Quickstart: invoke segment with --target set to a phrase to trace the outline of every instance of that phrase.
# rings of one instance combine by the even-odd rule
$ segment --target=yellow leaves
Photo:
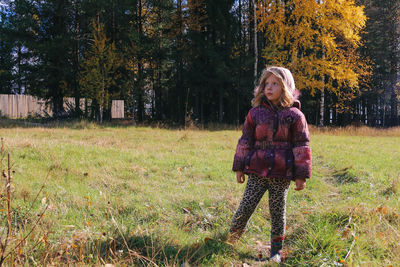
[[[381,213],[385,215],[387,214],[388,208],[385,206],[381,207],[383,206],[381,206],[377,208],[376,211],[377,212]]]
[[[307,207],[307,203],[303,201],[300,203],[302,205],[304,209],[300,212],[303,214],[307,214],[305,215],[312,214],[312,210],[311,210]]]
[[[207,18],[206,6],[204,0],[188,0],[187,2],[187,6],[190,14],[188,18],[187,19],[187,26],[188,26],[190,30],[199,32],[204,31],[205,31],[206,27],[205,26]]]
[[[185,214],[184,219],[184,225],[188,224],[190,220],[190,216],[187,214]]]
[[[86,200],[86,207],[90,207],[92,204],[91,197],[89,196],[84,196],[84,197]]]
[[[351,230],[348,228],[342,233],[342,237],[344,238],[348,238]]]
[[[32,17],[35,21],[40,22],[39,16],[37,14],[33,14]]]
[[[385,237],[383,232],[378,232],[378,236],[380,239],[384,239],[384,237]]]
[[[269,64],[286,66],[294,73],[297,88],[310,90],[313,95],[318,90],[328,90],[338,94],[342,88],[351,88],[346,99],[353,98],[357,93],[360,77],[369,74],[367,65],[360,58],[356,50],[360,41],[360,31],[365,25],[365,15],[362,7],[356,6],[353,0],[347,0],[335,1],[331,0],[323,1],[310,1],[295,0],[291,1],[259,1],[257,12],[259,20],[258,29],[264,32],[267,40],[263,55]],[[284,10],[291,10],[289,14]]]
[[[83,93],[86,97],[94,99],[99,103],[101,108],[107,108],[108,100],[111,94],[110,89],[112,86],[116,84],[116,80],[120,78],[121,74],[117,71],[120,66],[124,64],[124,60],[119,55],[116,50],[115,44],[110,42],[106,35],[104,27],[100,22],[93,20],[92,24],[93,30],[92,29],[93,39],[90,48],[84,55],[84,59],[81,64],[82,70],[79,80]]]
[[[240,51],[240,46],[236,43],[235,43],[232,48],[232,50],[230,54],[230,58],[233,59],[239,57],[241,52]]]
[[[337,45],[335,41],[336,37],[331,34],[327,33],[327,34],[320,37],[320,39],[321,43],[326,50],[326,51],[330,52],[331,51],[335,51],[337,47]]]

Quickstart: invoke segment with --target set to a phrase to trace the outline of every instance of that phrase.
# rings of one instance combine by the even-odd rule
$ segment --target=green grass
[[[143,265],[179,266],[186,262],[192,265],[217,266],[246,263],[254,265],[258,252],[266,256],[270,227],[267,198],[263,199],[251,220],[241,242],[233,247],[223,242],[232,217],[241,199],[244,186],[236,183],[231,167],[235,147],[241,132],[236,130],[209,131],[205,130],[172,130],[142,127],[100,127],[94,124],[80,123],[69,123],[66,128],[61,125],[45,128],[8,124],[0,129],[0,136],[4,137],[7,151],[11,152],[13,167],[13,225],[18,226],[19,219],[26,227],[19,232],[25,232],[32,227],[39,212],[49,205],[42,219],[20,251],[8,259],[25,265],[62,264],[70,263],[87,265],[113,263],[122,266],[134,264]],[[287,236],[284,253],[286,266],[333,266],[338,263],[350,266],[396,266],[400,264],[399,226],[400,192],[400,133],[374,130],[372,136],[365,131],[323,130],[312,129],[311,144],[313,155],[313,176],[307,183],[307,188],[300,192],[289,190],[287,220]],[[35,197],[42,185],[46,186],[36,200]],[[35,242],[40,242],[30,252]],[[27,209],[33,202],[33,210]]]

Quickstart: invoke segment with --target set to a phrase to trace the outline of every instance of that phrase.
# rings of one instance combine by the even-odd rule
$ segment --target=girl
[[[249,177],[243,198],[232,220],[228,242],[233,243],[239,239],[243,232],[248,221],[267,189],[269,193],[269,205],[271,220],[271,250],[270,261],[281,262],[281,251],[284,238],[286,219],[286,199],[291,179],[296,185],[295,190],[301,190],[305,188],[307,178],[311,177],[311,151],[309,145],[309,132],[305,117],[300,110],[300,102],[294,98],[295,84],[291,72],[285,68],[272,66],[265,69],[261,76],[259,85],[255,90],[252,102],[253,107],[248,113],[243,128],[243,133],[238,142],[232,168],[236,173],[237,183],[244,183],[246,173]]]

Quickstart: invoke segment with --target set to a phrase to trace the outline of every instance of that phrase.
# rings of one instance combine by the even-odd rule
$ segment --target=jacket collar
[[[274,111],[277,111],[281,109],[280,107],[277,107],[273,105],[272,104],[269,100],[264,97],[263,96],[262,102],[262,106],[263,106]],[[299,100],[295,99],[293,103],[292,107],[294,107],[300,110],[301,110],[301,102]]]
[[[274,106],[267,98],[263,97],[262,100],[262,106],[263,106],[271,110],[276,112],[277,111],[279,110],[279,107]]]
[[[296,99],[295,101],[294,99],[294,102],[292,106],[292,107],[296,107],[297,109],[301,110],[301,102],[300,101]]]

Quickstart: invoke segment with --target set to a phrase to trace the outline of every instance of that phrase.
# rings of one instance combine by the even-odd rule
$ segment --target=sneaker
[[[271,256],[269,260],[270,262],[281,263],[282,259],[281,254],[278,252],[277,252],[272,255]]]

